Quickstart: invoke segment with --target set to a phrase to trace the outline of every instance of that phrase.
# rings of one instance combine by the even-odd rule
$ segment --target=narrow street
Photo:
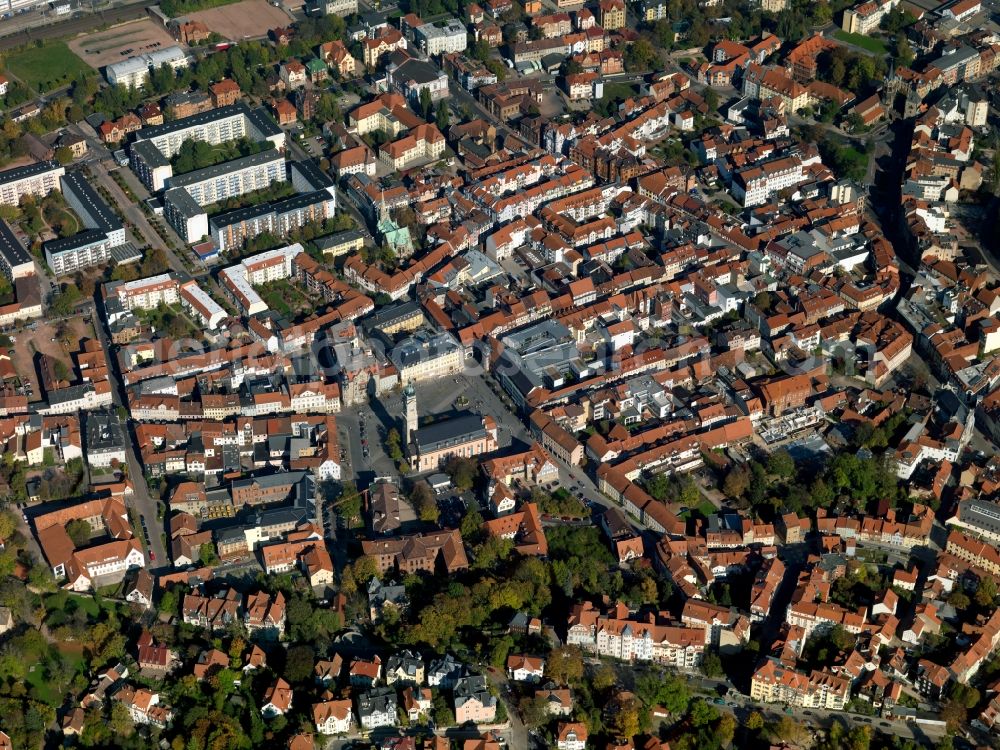
[[[134,422],[130,419],[124,424],[127,432],[126,447],[126,456],[129,479],[133,482],[134,492],[131,504],[145,522],[146,527],[149,531],[149,559],[147,563],[151,569],[170,564],[166,547],[160,534],[166,525],[157,518],[157,501],[150,495],[141,464],[138,458],[138,446],[134,429]],[[104,318],[94,308],[93,313],[94,326],[108,361],[108,371],[114,408],[124,408],[127,403],[114,352],[105,324]],[[136,534],[142,534],[142,527],[134,530]]]
[[[903,173],[913,131],[913,123],[899,119],[885,132],[885,136],[882,140],[888,151],[883,150],[875,159],[876,165],[871,185],[869,205],[877,216],[883,233],[892,244],[900,259],[911,265],[914,259],[906,251],[909,243],[906,234],[901,231],[900,222],[901,189]]]
[[[517,707],[506,699],[508,682],[505,674],[499,670],[490,669],[485,672],[487,677],[499,696],[498,700],[504,704],[509,718],[510,728],[502,733],[507,740],[510,750],[529,750],[529,737],[527,728],[518,716]]]

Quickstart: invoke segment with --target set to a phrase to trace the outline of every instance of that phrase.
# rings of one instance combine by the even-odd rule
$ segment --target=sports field
[[[242,0],[244,1],[195,12],[188,13],[186,17],[193,21],[201,21],[211,30],[231,41],[238,41],[266,36],[268,30],[280,26],[287,26],[292,20],[287,13],[264,0]]]
[[[47,92],[67,84],[73,80],[80,71],[92,74],[93,70],[84,61],[70,50],[66,44],[60,41],[47,41],[41,47],[29,46],[6,56],[5,65],[11,73],[30,87],[39,92]]]

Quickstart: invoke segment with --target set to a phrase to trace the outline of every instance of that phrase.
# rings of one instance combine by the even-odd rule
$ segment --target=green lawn
[[[291,294],[289,289],[284,285],[276,281],[255,287],[258,293],[271,310],[284,317],[291,317],[293,313],[294,298]]]
[[[689,508],[679,515],[682,520],[686,520],[691,517],[696,513],[706,519],[718,512],[718,510],[711,502],[704,498],[698,505],[691,508]]]
[[[26,84],[39,92],[50,91],[72,81],[80,71],[89,74],[95,71],[70,50],[65,43],[58,41],[49,41],[40,47],[30,46],[9,55],[5,62],[7,69]]]
[[[26,681],[33,689],[32,694],[39,700],[51,706],[59,706],[62,702],[64,697],[48,679],[47,670],[44,664],[37,662],[30,666]],[[75,644],[66,644],[66,647],[57,647],[60,652],[73,666],[75,672],[81,672],[85,666],[81,648],[70,648]]]
[[[41,664],[35,663],[29,666],[29,670],[26,681],[33,689],[33,693],[39,700],[48,705],[58,705],[57,697],[53,691],[53,687],[50,685],[46,675],[46,668]]]
[[[718,512],[718,508],[708,500],[704,500],[697,506],[697,510],[706,518],[716,514]]]
[[[604,87],[604,98],[609,99],[625,100],[638,94],[639,88],[637,85],[618,82],[606,83]]]
[[[94,619],[98,617],[100,609],[97,603],[92,596],[85,596],[73,594],[63,591],[49,595],[44,598],[44,606],[46,610],[50,612],[59,611],[68,612],[77,609],[83,609],[87,614],[89,618]]]
[[[295,318],[301,314],[306,314],[315,309],[317,303],[306,294],[296,285],[291,284],[287,279],[279,279],[254,288],[268,306],[278,314],[288,318]]]
[[[201,329],[192,322],[179,303],[172,305],[161,303],[157,308],[144,310],[139,309],[135,311],[138,318],[142,321],[150,325],[159,333],[168,335],[175,339],[190,338],[197,339],[201,337],[202,333]]]
[[[839,30],[834,33],[834,37],[838,40],[864,49],[874,54],[883,55],[887,54],[887,49],[884,43],[878,39],[863,35]]]
[[[613,82],[611,83],[605,83],[603,98],[594,102],[594,109],[603,116],[613,115],[617,111],[618,105],[626,99],[638,96],[639,86],[620,82]]]

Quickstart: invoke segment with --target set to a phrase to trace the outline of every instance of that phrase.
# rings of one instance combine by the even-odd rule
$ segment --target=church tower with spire
[[[414,434],[418,427],[418,419],[416,393],[411,381],[403,390],[405,410],[405,425],[404,444],[407,448],[411,444]]]

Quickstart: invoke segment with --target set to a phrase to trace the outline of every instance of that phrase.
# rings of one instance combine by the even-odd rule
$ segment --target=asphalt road
[[[98,181],[110,194],[126,220],[132,226],[132,232],[138,242],[139,246],[163,247],[163,244],[139,207],[129,199],[121,188],[110,176],[104,165],[95,165],[94,171]]]
[[[505,698],[507,694],[504,689],[508,683],[507,677],[502,671],[490,669],[485,673],[488,679],[496,688],[499,695],[499,700],[504,703],[510,721],[510,729],[500,733],[507,739],[509,750],[529,750],[529,737],[527,728],[522,722],[514,705]]]
[[[82,136],[87,140],[88,152],[78,163],[88,165],[97,176],[97,181],[109,191],[124,214],[125,218],[133,228],[133,233],[139,241],[139,246],[157,247],[164,251],[172,269],[184,273],[188,273],[188,268],[182,259],[169,249],[152,226],[140,205],[129,200],[122,189],[110,175],[110,170],[117,170],[140,201],[149,197],[149,193],[130,169],[120,168],[112,159],[112,154],[105,144],[100,141],[89,126],[81,123],[68,127],[69,131]],[[164,221],[168,235],[181,247],[185,244]]]
[[[717,708],[732,712],[738,719],[743,720],[754,711],[762,714],[766,721],[778,721],[785,716],[789,716],[797,723],[814,730],[818,728],[827,730],[836,722],[842,723],[850,729],[866,725],[879,732],[932,745],[946,733],[944,727],[919,724],[902,720],[890,720],[839,711],[830,711],[819,709],[790,708],[786,710],[771,704],[759,704],[741,694],[730,695],[727,699],[727,704]]]
[[[112,178],[108,177],[107,181],[115,185],[116,190],[112,191],[112,195],[125,199],[124,208],[126,218],[146,239],[146,244],[152,247],[157,247],[163,250],[172,269],[184,273],[189,273],[190,269],[183,259],[167,246],[158,234],[140,205],[128,200],[122,190]],[[140,201],[149,197],[148,193],[131,170],[127,168],[119,168],[119,173]],[[163,225],[167,233],[179,247],[184,247],[186,243],[174,232],[170,225],[163,221]]]
[[[134,430],[134,422],[129,419],[127,428],[126,455],[129,476],[134,486],[134,494],[130,504],[144,521],[148,533],[149,568],[155,568],[169,564],[169,557],[164,543],[161,538],[161,532],[165,531],[165,523],[157,518],[157,501],[150,496],[141,463],[138,459],[138,447]],[[108,361],[108,371],[112,389],[113,404],[116,408],[125,405],[125,392],[119,373],[117,359],[114,354],[103,316],[98,315],[94,310],[94,325]],[[135,531],[142,534],[141,528]]]
[[[110,170],[117,170],[140,201],[144,201],[152,195],[129,167],[119,167],[113,160],[112,152],[96,135],[89,125],[79,123],[69,127],[69,130],[86,138],[88,143],[88,153],[76,163],[91,165],[94,170],[105,177]],[[156,232],[146,214],[140,206],[126,200],[126,217],[132,224],[143,228],[143,235],[151,246],[163,249],[173,270],[188,274],[194,278],[201,278],[210,274],[210,269],[202,265],[193,254],[189,257],[179,255],[168,247]],[[167,237],[179,248],[185,248],[187,244],[166,221],[161,218],[162,224]],[[121,189],[111,178],[102,180],[102,184],[113,183],[112,194],[117,196],[124,195]]]

